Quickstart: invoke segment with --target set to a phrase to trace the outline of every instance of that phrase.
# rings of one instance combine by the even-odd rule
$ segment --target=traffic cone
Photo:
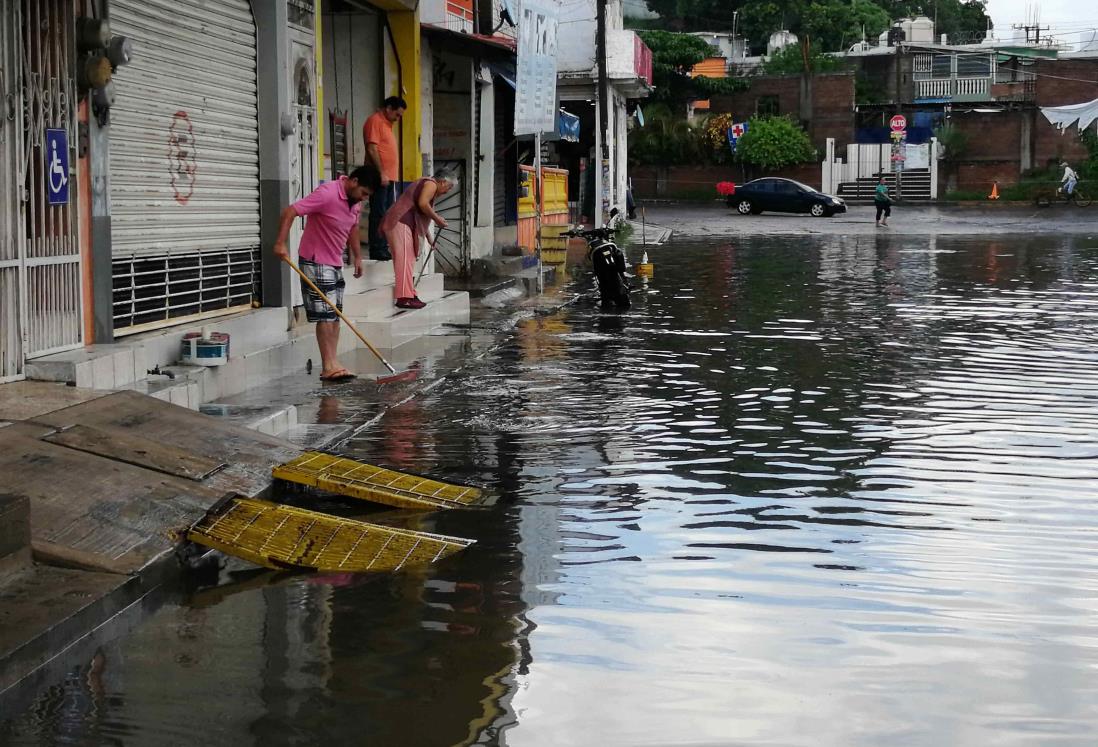
[[[987,199],[992,200],[996,200],[1000,199],[997,182],[993,182],[993,186],[992,190]]]

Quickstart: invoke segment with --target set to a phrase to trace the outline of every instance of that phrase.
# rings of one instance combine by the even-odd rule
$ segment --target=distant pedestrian
[[[891,214],[891,207],[892,199],[890,197],[885,175],[881,175],[875,190],[874,199],[874,204],[876,208],[876,225],[881,226],[888,226],[888,218]]]
[[[369,224],[369,259],[387,261],[392,258],[385,235],[379,228],[384,216],[396,200],[396,189],[399,178],[399,153],[397,141],[393,131],[394,124],[400,120],[407,108],[406,100],[393,96],[385,99],[381,107],[364,122],[363,137],[367,154],[367,163],[374,165],[381,173],[381,188],[372,194],[370,203]]]
[[[454,180],[448,171],[442,171],[433,178],[422,178],[410,185],[387,213],[379,229],[384,232],[393,255],[395,279],[394,290],[395,305],[400,308],[417,309],[427,305],[416,296],[413,279],[413,265],[419,254],[423,241],[429,237],[432,221],[440,228],[446,228],[448,224],[434,209],[434,200],[448,192],[454,187]]]
[[[354,277],[360,277],[363,271],[359,238],[359,223],[362,204],[380,185],[380,174],[372,164],[358,168],[349,175],[323,184],[306,197],[284,209],[281,216],[278,235],[273,246],[273,253],[282,260],[290,257],[286,239],[294,222],[300,216],[308,216],[299,244],[300,270],[341,310],[345,283],[342,272],[344,245],[348,250],[352,259]],[[322,362],[321,381],[339,381],[355,377],[338,362],[337,353],[340,321],[337,315],[319,295],[302,280],[302,291],[307,320],[316,323],[316,335]]]

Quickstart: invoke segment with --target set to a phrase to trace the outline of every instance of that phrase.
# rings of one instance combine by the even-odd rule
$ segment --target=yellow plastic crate
[[[255,499],[229,498],[189,529],[187,539],[202,545],[268,568],[308,570],[327,572],[392,572],[414,565],[426,565],[473,545],[472,540],[400,529],[325,514]]]
[[[429,510],[459,508],[482,504],[485,498],[483,491],[473,487],[449,484],[423,477],[395,471],[345,458],[317,452],[306,452],[297,458],[272,470],[272,477],[338,494],[367,500],[397,507]]]

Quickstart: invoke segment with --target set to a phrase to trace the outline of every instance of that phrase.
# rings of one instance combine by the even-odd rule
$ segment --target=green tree
[[[923,15],[935,20],[935,36],[946,34],[952,43],[977,42],[985,37],[986,30],[992,25],[986,11],[986,0],[899,0],[894,11],[895,17],[913,17],[917,15]]]
[[[776,52],[763,63],[762,70],[766,75],[796,75],[804,72],[804,61],[799,44],[792,44]],[[843,69],[844,65],[841,59],[816,51],[811,54],[808,62],[810,71],[818,73],[832,72]]]
[[[703,128],[693,126],[680,114],[676,115],[666,103],[649,106],[645,110],[645,125],[631,130],[629,134],[629,159],[639,164],[666,167],[674,165],[703,163],[707,158],[707,148],[702,135]]]
[[[775,30],[784,28],[798,35],[804,68],[808,72],[810,62],[817,53],[843,51],[862,39],[863,32],[868,39],[874,39],[889,26],[889,12],[874,0],[766,0],[749,4],[743,12],[743,30],[755,45],[763,46]]]
[[[841,51],[860,40],[863,24],[867,38],[874,39],[894,20],[922,14],[937,20],[936,33],[947,33],[955,42],[982,37],[989,24],[985,0],[647,0],[648,9],[660,13],[663,27],[683,31],[733,31],[733,13],[738,13],[737,31],[746,37],[755,49],[764,47],[773,32],[783,29],[796,33],[810,54],[815,46],[824,51]]]
[[[742,0],[681,0],[645,0],[649,10],[660,14],[661,27],[686,32],[692,31],[723,30],[731,31],[734,23],[733,13],[747,3]]]
[[[640,32],[640,36],[653,53],[653,84],[655,89],[652,98],[675,107],[684,105],[688,101],[707,98],[715,94],[730,93],[746,88],[746,81],[734,78],[691,78],[689,73],[693,66],[714,54],[713,48],[701,38],[688,34],[656,30]]]
[[[798,125],[786,117],[775,116],[750,118],[747,132],[739,139],[737,147],[737,156],[744,163],[772,171],[796,164],[815,160],[816,152],[804,130]]]

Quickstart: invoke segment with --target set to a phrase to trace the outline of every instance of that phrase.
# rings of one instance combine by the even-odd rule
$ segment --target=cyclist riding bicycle
[[[1078,177],[1075,171],[1065,161],[1060,164],[1064,169],[1064,171],[1061,182],[1061,189],[1067,196],[1071,196],[1078,181]]]

